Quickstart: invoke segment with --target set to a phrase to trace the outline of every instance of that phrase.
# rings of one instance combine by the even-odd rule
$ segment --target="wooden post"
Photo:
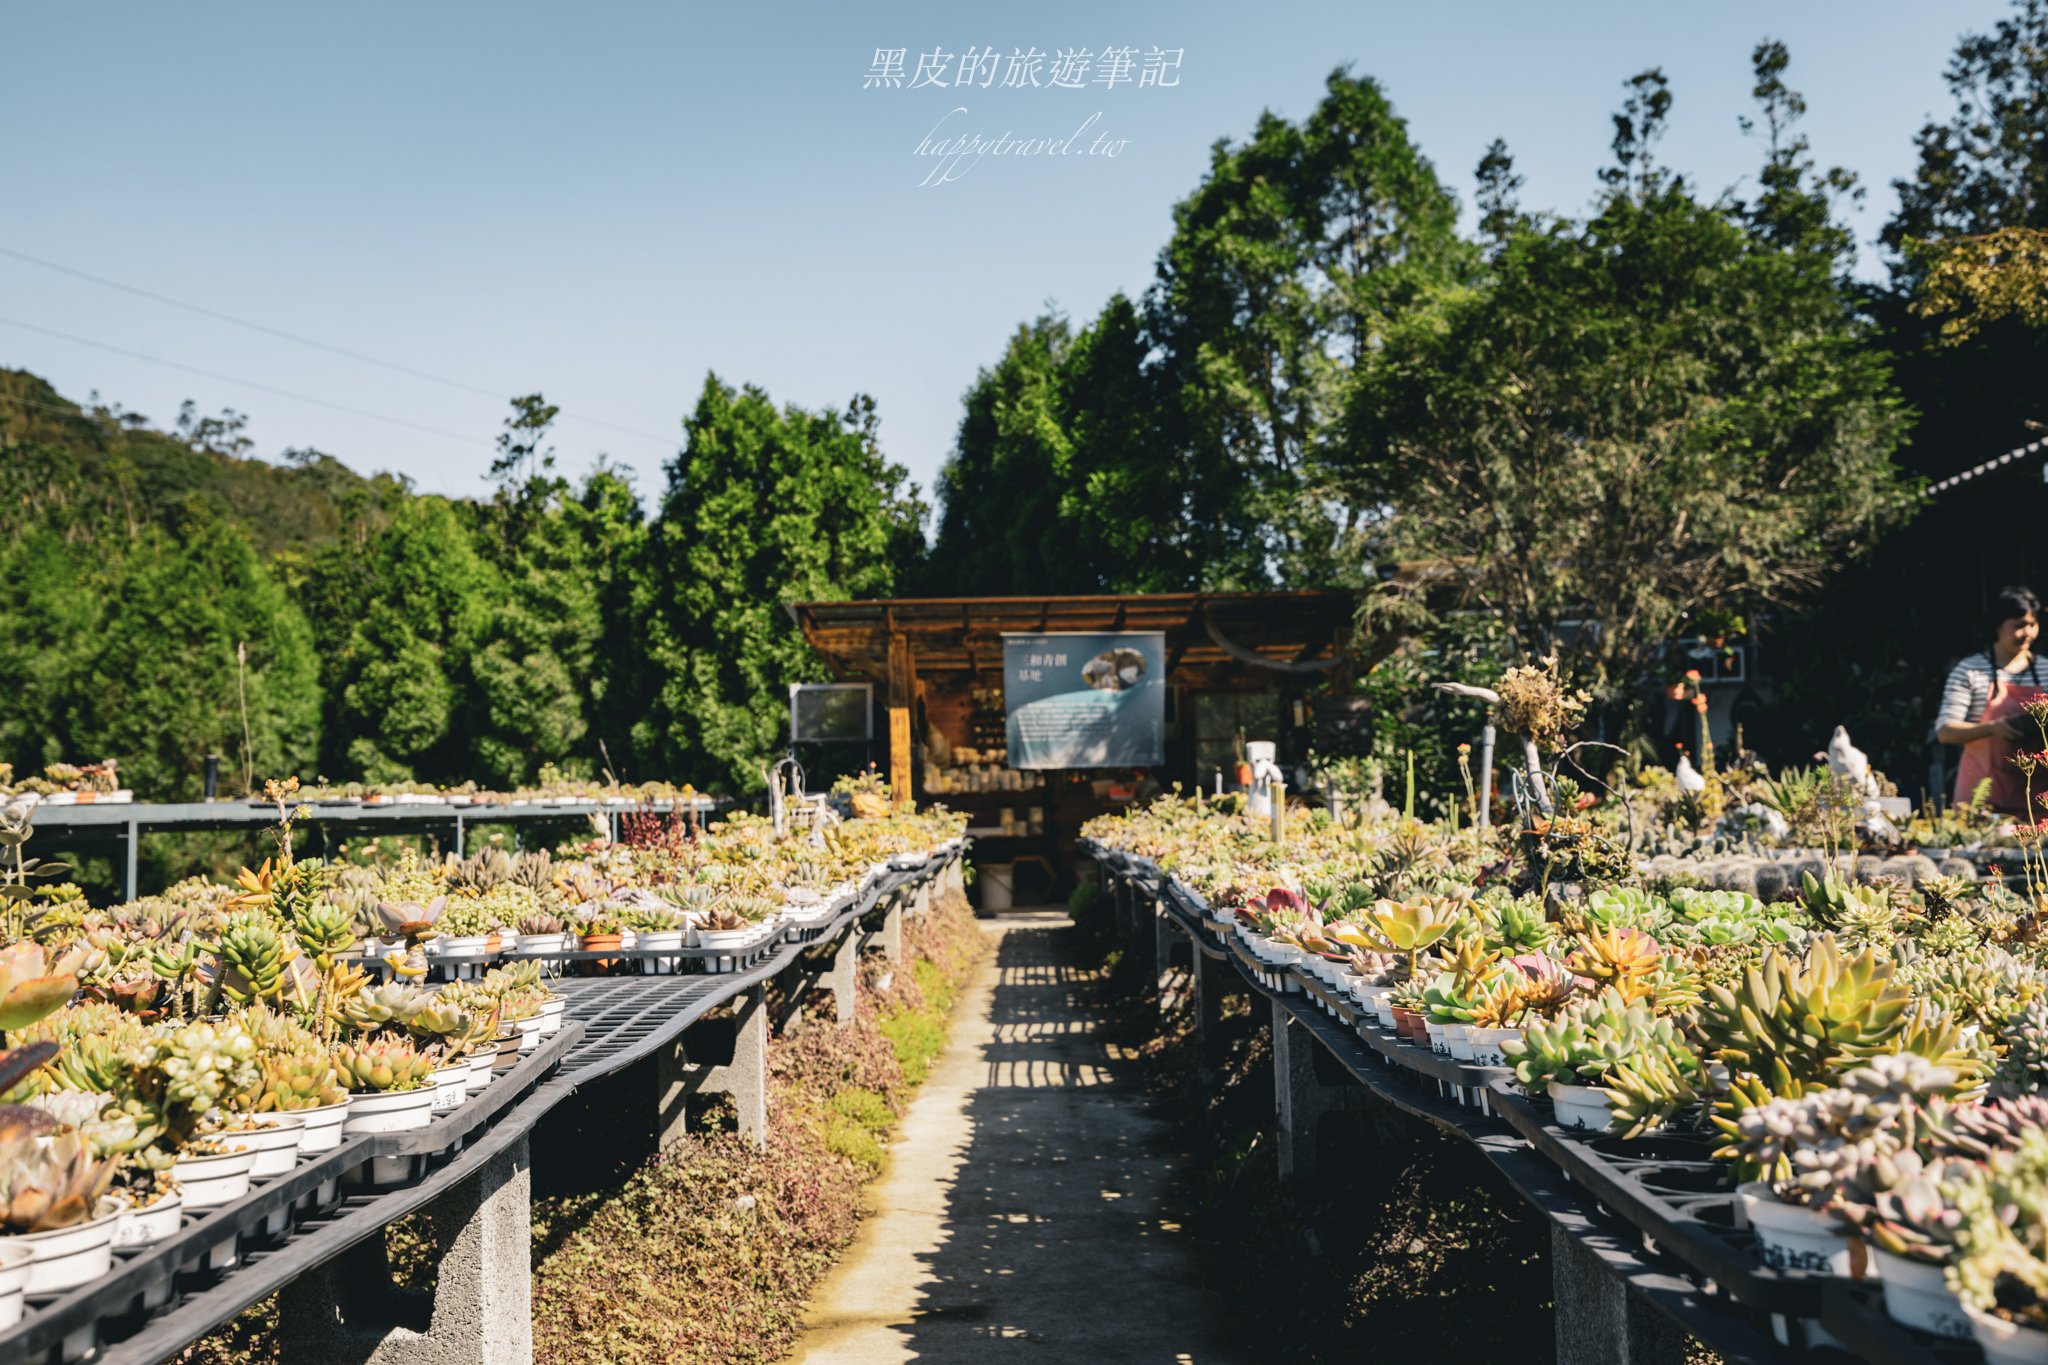
[[[888,700],[890,756],[889,780],[895,802],[900,808],[912,802],[912,718],[915,701],[915,665],[909,641],[905,636],[892,630],[889,638],[888,657],[889,692]]]

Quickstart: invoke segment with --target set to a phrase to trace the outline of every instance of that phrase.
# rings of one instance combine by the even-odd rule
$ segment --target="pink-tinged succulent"
[[[1284,914],[1309,915],[1311,910],[1308,900],[1302,893],[1283,887],[1270,889],[1265,898],[1265,912],[1270,916],[1279,916]]]
[[[51,963],[40,944],[22,941],[0,951],[0,1033],[27,1027],[69,1002],[80,986],[77,971],[81,956],[77,952]]]

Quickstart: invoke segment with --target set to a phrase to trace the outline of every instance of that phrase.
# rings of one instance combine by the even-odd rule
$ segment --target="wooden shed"
[[[1128,797],[1117,773],[1017,773],[971,759],[996,750],[1002,717],[1006,634],[1160,633],[1170,700],[1165,761],[1149,775],[1163,785],[1213,782],[1214,772],[1234,764],[1234,746],[1242,738],[1268,738],[1280,743],[1283,760],[1299,757],[1311,741],[1312,697],[1346,693],[1363,659],[1355,641],[1360,593],[1340,591],[915,599],[790,604],[791,617],[840,681],[870,683],[885,714],[889,776],[894,790],[967,810],[981,838],[1015,841],[1014,853],[1063,854],[1083,819]]]

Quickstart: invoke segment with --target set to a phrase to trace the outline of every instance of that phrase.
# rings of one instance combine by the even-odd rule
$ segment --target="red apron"
[[[1964,744],[1956,778],[1955,803],[1962,806],[1970,801],[1977,785],[1988,777],[1991,781],[1988,803],[1993,810],[2014,814],[2025,812],[2028,804],[2028,780],[2012,761],[2023,746],[2003,737],[1992,737]],[[1977,723],[1987,723],[2022,716],[2024,705],[2045,695],[2041,689],[2013,684],[2002,669],[1994,668],[1990,698]],[[2034,795],[2048,794],[2048,773],[2037,773],[2033,781]],[[2035,819],[2048,817],[2048,811],[2028,812]]]

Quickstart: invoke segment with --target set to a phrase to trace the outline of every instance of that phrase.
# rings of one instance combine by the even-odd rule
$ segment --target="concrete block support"
[[[846,1024],[854,1019],[860,951],[860,937],[856,925],[841,936],[833,952],[833,965],[823,977],[822,984],[831,990],[835,998],[835,1015],[837,1024]]]
[[[686,1137],[688,1100],[696,1094],[728,1094],[736,1106],[739,1132],[759,1148],[765,1147],[766,1115],[768,1012],[764,986],[756,986],[735,1002],[733,1053],[730,1063],[712,1064],[691,1061],[685,1052],[688,1035],[656,1056],[656,1145],[658,1149]]]
[[[1305,1184],[1316,1179],[1318,1139],[1321,1121],[1327,1113],[1354,1107],[1362,1092],[1354,1085],[1327,1084],[1316,1075],[1315,1054],[1321,1047],[1302,1024],[1294,1023],[1290,1011],[1278,1001],[1271,1002],[1271,1026],[1279,1136],[1278,1166],[1281,1177]]]
[[[427,1208],[441,1253],[430,1310],[419,1297],[394,1288],[384,1261],[382,1236],[375,1237],[284,1287],[279,1300],[281,1357],[298,1365],[529,1365],[532,1360],[530,1159],[524,1136]]]
[[[904,912],[902,899],[899,895],[892,898],[875,941],[886,960],[892,963],[900,962],[902,955],[902,925]]]
[[[1557,1365],[1682,1365],[1687,1358],[1685,1332],[1634,1293],[1573,1230],[1553,1223],[1551,1257],[1554,1284],[1556,1351]]]
[[[1174,993],[1171,979],[1171,970],[1176,952],[1183,939],[1182,933],[1164,910],[1155,907],[1154,916],[1153,948],[1155,980],[1161,1012],[1166,1013],[1173,1002]]]
[[[1197,1038],[1203,1061],[1212,1061],[1220,1048],[1223,999],[1233,974],[1228,972],[1224,964],[1197,949],[1192,954],[1191,975]]]

